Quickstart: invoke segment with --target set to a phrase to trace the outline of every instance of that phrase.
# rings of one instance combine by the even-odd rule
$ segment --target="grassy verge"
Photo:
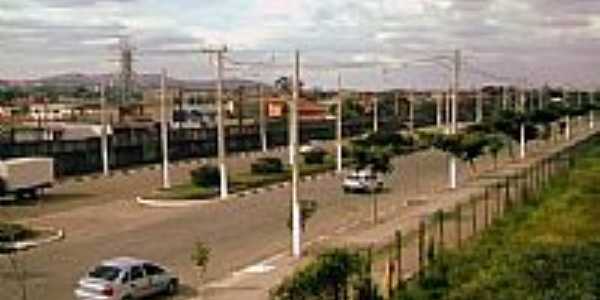
[[[551,187],[544,191],[540,201],[517,208],[478,239],[473,241],[459,251],[450,251],[441,256],[435,264],[427,270],[423,279],[409,283],[407,287],[399,292],[394,299],[600,299],[600,221],[600,207],[597,202],[600,194],[600,146],[592,144],[582,151],[577,162],[577,167],[567,176],[561,176],[554,181]]]
[[[252,189],[290,180],[292,175],[289,169],[284,172],[280,173],[260,175],[249,172],[243,172],[233,173],[230,178],[230,187],[231,191],[236,192]],[[218,196],[218,188],[201,187],[190,183],[176,186],[168,190],[163,190],[157,191],[149,196],[155,199],[174,200],[203,200],[213,198]],[[300,176],[306,176],[321,173],[331,170],[335,167],[335,161],[327,159],[323,164],[305,165],[300,165]]]

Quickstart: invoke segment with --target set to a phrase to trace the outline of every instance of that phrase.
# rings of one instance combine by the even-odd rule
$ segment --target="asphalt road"
[[[145,171],[127,177],[106,179],[58,187],[53,193],[74,195],[75,200],[87,203],[49,212],[42,204],[28,221],[34,224],[65,228],[67,238],[63,241],[27,251],[18,256],[26,271],[29,299],[71,299],[76,280],[90,267],[100,260],[116,256],[135,256],[158,261],[176,271],[181,277],[184,285],[179,298],[185,299],[193,295],[199,279],[190,259],[192,247],[195,241],[204,241],[212,250],[207,280],[222,278],[234,271],[268,257],[289,250],[289,231],[286,225],[289,211],[290,188],[283,188],[243,198],[220,201],[197,207],[170,209],[158,209],[141,207],[133,201],[135,195],[158,185],[160,181],[160,171]],[[370,219],[372,198],[368,195],[348,195],[341,192],[339,176],[329,176],[318,180],[301,183],[301,198],[317,200],[319,204],[318,212],[308,223],[306,241],[334,233],[360,221],[366,222]],[[378,197],[382,212],[402,209],[401,200],[421,192],[427,192],[446,185],[446,155],[435,151],[429,151],[395,159],[393,173],[387,177],[388,191]],[[6,258],[0,261],[0,299],[19,299],[18,286]],[[186,180],[187,167],[177,168],[173,175],[176,181]],[[233,168],[248,167],[248,159],[237,159],[229,163]],[[466,166],[460,165],[460,178],[465,179]]]

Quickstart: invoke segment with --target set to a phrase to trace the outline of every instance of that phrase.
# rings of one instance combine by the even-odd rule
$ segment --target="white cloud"
[[[42,74],[62,69],[87,68],[91,66],[107,66],[106,62],[90,64],[95,59],[105,61],[117,54],[109,45],[116,42],[117,35],[129,34],[137,48],[187,48],[207,44],[229,44],[233,49],[248,48],[304,49],[311,58],[321,61],[372,60],[374,56],[388,60],[400,60],[460,48],[476,58],[482,67],[515,76],[520,74],[524,66],[530,70],[542,68],[556,71],[534,74],[541,83],[553,76],[567,81],[571,72],[577,71],[591,77],[600,61],[596,54],[600,32],[600,2],[581,0],[570,1],[554,0],[382,0],[373,1],[357,0],[228,0],[212,1],[173,0],[168,2],[159,0],[4,0],[0,5],[0,50],[7,59],[0,62],[1,76],[19,77],[23,68]],[[191,64],[189,56],[164,58],[143,56],[135,63],[138,69],[152,71],[167,63],[178,76],[203,76],[210,74],[205,62],[201,65],[197,56]],[[244,59],[264,59],[263,53],[254,55],[244,54]],[[362,79],[355,82],[368,82],[371,74],[365,71]],[[14,61],[21,61],[18,69]]]

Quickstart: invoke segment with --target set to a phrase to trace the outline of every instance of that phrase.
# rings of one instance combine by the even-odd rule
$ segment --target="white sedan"
[[[359,171],[354,171],[347,175],[344,179],[342,185],[344,192],[380,192],[383,188],[383,179],[377,174],[371,172],[367,170],[363,170]]]
[[[75,292],[76,299],[111,300],[129,300],[138,299],[162,293],[175,294],[179,284],[177,277],[163,267],[149,261],[127,257],[121,257],[104,261],[94,268],[83,278],[78,282],[78,286]]]

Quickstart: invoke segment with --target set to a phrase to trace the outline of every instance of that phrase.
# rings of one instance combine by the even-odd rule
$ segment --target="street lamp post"
[[[521,120],[520,125],[520,157],[522,160],[526,158],[526,146],[525,125],[525,120]],[[525,90],[521,88],[520,93],[520,103],[518,112],[519,111],[524,117],[526,101],[526,97]]]
[[[565,137],[567,141],[570,140],[571,136],[570,120],[570,116],[568,113],[567,116],[565,118]],[[567,100],[568,93],[566,88],[563,88],[563,100],[565,103],[565,104],[570,106],[570,105]]]
[[[267,124],[265,108],[265,101],[264,88],[263,84],[259,84],[259,127],[262,153],[266,153],[268,151],[267,128]]]
[[[337,167],[336,169],[338,173],[341,173],[343,169],[343,160],[342,146],[343,134],[343,97],[341,93],[342,91],[342,78],[341,73],[338,76],[338,85],[337,90],[338,88],[337,99],[337,107],[336,130],[336,141],[337,147],[336,151],[337,163]]]
[[[457,101],[459,90],[460,69],[461,63],[461,54],[460,50],[455,50],[454,54],[453,75],[452,85],[451,108],[451,119],[450,134],[454,135],[457,134],[457,129],[458,105]],[[456,189],[457,185],[457,161],[455,156],[449,154],[449,174],[450,180],[449,184],[451,189]]]
[[[103,174],[105,176],[109,176],[109,168],[108,145],[108,132],[106,116],[106,88],[103,82],[100,87],[100,111],[101,133],[101,150],[102,154]]]
[[[162,69],[161,76],[161,84],[160,107],[161,133],[162,152],[163,158],[162,168],[163,172],[163,189],[168,189],[171,187],[169,175],[169,168],[168,145],[168,128],[167,119],[166,96],[166,81],[167,73],[166,69]]]
[[[297,105],[299,98],[299,83],[300,53],[296,49],[294,57],[293,88],[292,99],[290,107],[291,118],[290,153],[292,164],[292,206],[292,255],[297,258],[301,258],[301,223],[300,206],[298,197],[299,182],[298,155],[298,124]]]
[[[217,57],[217,119],[217,130],[218,140],[217,144],[218,156],[218,161],[220,173],[220,196],[222,200],[228,197],[228,188],[227,169],[225,159],[226,152],[224,116],[223,97],[223,55],[226,50],[225,48],[214,51]]]
[[[594,121],[594,94],[593,90],[588,92],[589,96],[590,109],[589,116],[589,127],[590,129],[594,129],[595,126]]]

